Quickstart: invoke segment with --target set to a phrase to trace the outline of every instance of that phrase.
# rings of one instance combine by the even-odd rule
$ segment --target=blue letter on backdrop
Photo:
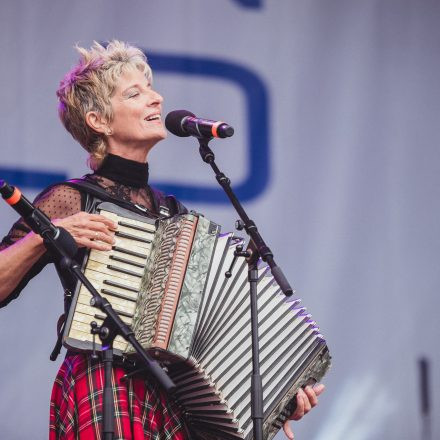
[[[262,5],[262,0],[234,0],[235,2],[244,7],[253,8],[260,8]]]
[[[20,169],[16,168],[12,168],[0,167],[0,178],[12,185],[32,189],[41,189],[53,183],[66,180],[66,174],[47,171],[47,172]]]

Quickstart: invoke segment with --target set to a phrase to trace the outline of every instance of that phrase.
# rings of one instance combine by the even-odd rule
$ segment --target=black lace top
[[[137,162],[110,154],[104,159],[100,168],[94,173],[83,176],[88,181],[93,182],[101,187],[112,197],[142,206],[154,214],[158,214],[154,199],[155,195],[148,184],[148,164]],[[84,209],[85,195],[78,190],[64,184],[60,183],[45,190],[36,197],[34,204],[46,214],[50,219],[64,218],[74,214]],[[14,291],[0,304],[1,308],[17,297],[30,280],[43,269],[45,265],[51,262],[50,256],[46,252],[32,268],[21,281]],[[0,243],[0,251],[11,245],[25,236],[31,230],[22,219],[19,219]]]

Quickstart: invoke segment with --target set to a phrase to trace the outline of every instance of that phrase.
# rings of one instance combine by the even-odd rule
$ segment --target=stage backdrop
[[[3,0],[0,5],[1,100],[0,107],[1,177],[18,186],[31,198],[49,182],[86,173],[86,155],[57,119],[55,91],[62,76],[77,60],[74,44],[86,45],[115,38],[130,42],[145,49],[155,73],[154,87],[164,95],[164,112],[185,107],[201,117],[226,120],[237,130],[233,138],[211,142],[221,168],[228,174],[251,217],[255,219],[282,268],[325,334],[333,357],[333,367],[325,381],[327,388],[317,409],[294,425],[297,439],[322,440],[422,439],[417,360],[425,355],[432,366],[429,384],[433,438],[440,438],[439,348],[440,220],[438,131],[440,108],[439,67],[440,3],[428,0],[236,0],[48,1]],[[48,405],[52,381],[63,356],[54,364],[48,358],[55,340],[55,322],[62,309],[62,292],[53,268],[48,268],[28,285],[22,296],[0,312],[0,437],[9,440],[47,438]],[[217,187],[211,172],[199,157],[195,140],[169,137],[150,154],[151,181],[179,196],[189,206],[232,230],[236,216]],[[4,236],[17,215],[4,204],[0,206],[0,229]]]

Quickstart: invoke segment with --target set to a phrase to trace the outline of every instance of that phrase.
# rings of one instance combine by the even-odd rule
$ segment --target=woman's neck
[[[109,153],[104,159],[99,168],[95,172],[95,174],[104,177],[121,184],[137,188],[145,187],[148,182],[148,163],[137,161]]]
[[[107,149],[108,153],[138,162],[145,163],[147,162],[147,157],[149,152],[153,147],[156,143],[156,141],[147,142],[143,141],[141,143],[129,145],[126,144],[122,145],[116,142],[110,137],[108,141]]]

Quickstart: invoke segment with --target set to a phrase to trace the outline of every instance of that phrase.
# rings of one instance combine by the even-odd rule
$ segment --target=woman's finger
[[[297,420],[301,419],[304,415],[304,409],[305,405],[304,398],[304,393],[301,388],[300,388],[297,393],[297,398],[296,396],[297,401],[297,405],[295,410],[293,414],[291,415],[290,419],[293,420]]]
[[[91,229],[87,230],[86,234],[90,240],[104,242],[110,244],[114,244],[115,242],[115,236],[114,232],[111,232],[107,229],[98,228],[96,229]]]
[[[312,406],[312,405],[309,398],[308,394],[302,389],[303,396],[304,402],[304,414],[306,414],[311,410]]]
[[[305,393],[308,399],[309,405],[310,403],[310,408],[309,410],[317,405],[318,401],[318,398],[314,390],[311,386],[306,386],[304,390]]]
[[[286,420],[283,426],[283,430],[286,436],[289,440],[294,440],[294,434],[290,425],[289,420]]]
[[[325,385],[323,384],[317,384],[313,386],[313,389],[316,395],[318,396],[323,393],[325,389]]]
[[[117,225],[115,222],[108,218],[102,215],[96,214],[89,214],[89,220],[98,222],[103,223],[111,230],[116,231],[117,229]]]
[[[108,243],[91,239],[84,237],[74,237],[75,240],[79,248],[80,247],[86,247],[90,249],[93,249],[103,251],[109,251],[112,249],[112,245]]]

